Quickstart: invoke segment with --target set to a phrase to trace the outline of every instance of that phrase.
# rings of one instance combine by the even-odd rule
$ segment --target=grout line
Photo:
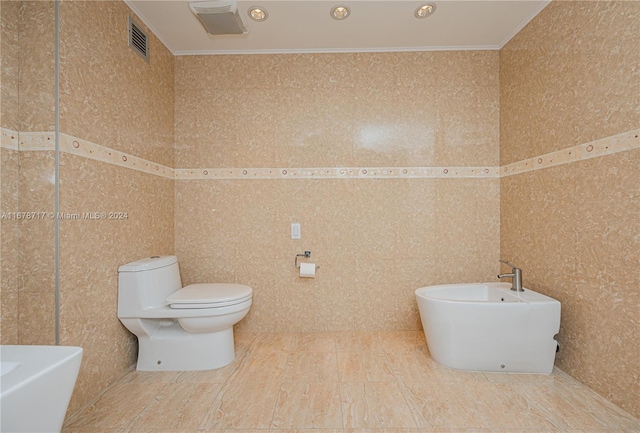
[[[54,129],[54,147],[55,151],[54,158],[54,209],[55,215],[59,215],[60,209],[60,132],[60,29],[60,1],[55,1],[54,6],[55,22],[54,37],[55,43],[54,54],[55,58],[54,75],[55,124]],[[60,308],[61,302],[60,249],[60,219],[56,218],[54,222],[54,276],[55,296],[54,300],[55,316],[55,344],[60,346],[61,320]]]
[[[204,421],[212,410],[214,410],[214,403],[228,391],[230,387],[234,385],[233,382],[235,378],[239,375],[241,369],[248,361],[250,357],[251,353],[251,347],[255,341],[257,337],[255,335],[246,351],[243,355],[241,361],[237,359],[233,362],[238,361],[237,365],[233,371],[226,379],[222,384],[218,392],[213,399],[212,403],[208,410],[204,414],[201,419],[196,430],[199,431],[201,430],[201,426]],[[211,429],[206,431],[212,431]]]
[[[289,368],[289,361],[291,357],[291,351],[287,351],[287,358],[285,364],[280,382],[278,386],[277,396],[276,397],[274,407],[272,411],[272,415],[269,424],[269,431],[276,430],[280,430],[280,427],[274,428],[275,413],[276,413],[280,399],[281,394],[282,392],[282,388],[285,382],[284,382],[287,372]]]
[[[233,377],[233,372],[221,385],[219,391],[215,395],[210,403],[209,409],[204,412],[198,423],[196,430],[199,430],[203,422],[209,413],[213,409],[213,405],[221,394],[225,387],[228,381]],[[191,386],[195,386],[198,384],[190,383]],[[216,385],[214,382],[208,385]],[[175,377],[177,381],[179,375]],[[237,369],[234,370],[234,374]],[[197,383],[201,384],[202,382]]]
[[[132,429],[137,420],[142,417],[145,413],[154,403],[154,402],[158,401],[158,398],[169,384],[170,383],[163,383],[163,385],[158,391],[143,408],[139,413],[135,415],[123,430],[123,431],[127,431]]]
[[[383,352],[392,374],[394,377],[402,395],[405,403],[414,421],[414,423],[418,429],[426,429],[420,426],[418,422],[419,420],[421,425],[426,422],[430,427],[427,428],[435,428],[429,425],[431,424],[412,408],[413,407],[408,400],[406,395],[407,391],[403,385],[403,383],[392,367],[392,363],[389,359],[387,351],[383,347]],[[421,417],[418,421],[417,417]]]
[[[337,382],[340,409],[342,430],[343,433],[346,431],[346,421],[344,412],[342,386],[343,383],[342,378],[338,356],[337,332],[333,332],[334,342],[334,350],[335,348],[334,354],[338,379],[338,384]]]

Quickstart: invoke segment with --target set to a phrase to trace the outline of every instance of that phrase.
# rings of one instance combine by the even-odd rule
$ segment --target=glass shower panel
[[[0,53],[2,72],[0,77],[2,142],[0,159],[0,202],[2,217],[0,229],[1,253],[0,257],[2,337],[2,344],[56,344],[55,217],[55,121],[56,117],[55,78],[55,1],[2,1],[0,7],[2,30]]]

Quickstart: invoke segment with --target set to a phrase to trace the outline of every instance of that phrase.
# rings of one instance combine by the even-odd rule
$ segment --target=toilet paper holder
[[[295,258],[295,266],[298,270],[300,267],[300,266],[298,263],[298,257],[301,257],[310,258],[311,254],[311,251],[306,251],[302,254],[297,254]],[[318,269],[321,267],[318,265],[316,265],[316,269]]]

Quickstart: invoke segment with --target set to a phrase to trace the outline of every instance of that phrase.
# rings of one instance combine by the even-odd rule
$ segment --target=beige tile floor
[[[526,375],[462,372],[440,366],[431,359],[421,332],[363,332],[359,333],[254,334],[236,333],[236,360],[230,365],[218,370],[201,372],[131,372],[104,392],[96,401],[68,418],[63,433],[174,433],[240,431],[244,433],[308,431],[312,433],[356,433],[497,432],[640,432],[640,422],[558,369],[551,375]]]

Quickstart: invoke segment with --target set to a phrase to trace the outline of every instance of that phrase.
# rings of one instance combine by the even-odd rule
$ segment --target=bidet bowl
[[[559,332],[561,305],[557,300],[525,288],[524,292],[512,292],[510,283],[475,283],[442,285],[419,288],[415,293],[428,348],[433,359],[443,365],[457,369],[477,371],[550,374],[553,368],[557,345],[554,336]]]
[[[1,372],[0,395],[0,432],[5,433],[43,433],[60,432],[81,364],[83,349],[79,347],[65,346],[45,346],[3,345],[0,348]]]

